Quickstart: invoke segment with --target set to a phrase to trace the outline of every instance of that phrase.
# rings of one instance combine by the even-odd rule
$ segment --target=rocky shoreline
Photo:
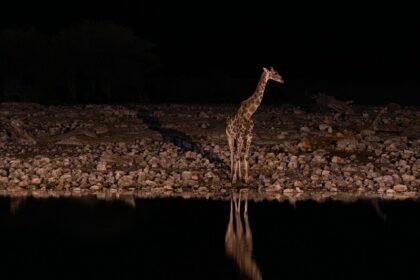
[[[142,198],[177,197],[189,198],[228,199],[232,190],[247,188],[253,199],[313,199],[376,198],[395,199],[416,198],[420,196],[420,107],[382,106],[353,106],[353,113],[342,113],[331,110],[321,110],[315,106],[262,106],[255,115],[255,134],[250,153],[250,183],[232,185],[229,179],[229,154],[225,136],[225,119],[237,110],[235,105],[161,104],[121,106],[101,105],[71,106],[46,106],[29,103],[0,103],[0,195],[16,197],[69,197],[94,196],[100,198],[132,196]],[[393,108],[384,112],[383,108]]]

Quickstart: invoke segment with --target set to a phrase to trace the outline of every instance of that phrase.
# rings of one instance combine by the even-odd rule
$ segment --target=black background
[[[44,4],[38,2],[22,3],[14,1],[1,8],[1,24],[3,28],[33,27],[52,36],[67,26],[86,20],[112,23],[125,26],[134,32],[136,36],[150,40],[154,44],[153,51],[160,57],[160,67],[153,74],[168,79],[203,77],[208,89],[220,74],[233,79],[243,80],[244,87],[236,90],[234,94],[227,90],[218,94],[203,90],[195,93],[180,89],[167,89],[159,91],[154,86],[146,90],[149,96],[159,97],[157,101],[207,101],[236,102],[251,94],[263,67],[273,66],[285,77],[285,87],[269,86],[269,95],[282,96],[277,98],[268,97],[268,102],[303,100],[291,97],[298,95],[306,99],[309,95],[322,92],[346,99],[354,99],[359,102],[382,103],[393,101],[410,104],[418,102],[419,78],[419,44],[417,38],[420,30],[414,7],[394,4],[369,5],[354,3],[327,4],[299,2],[286,2],[249,4],[237,3],[229,7],[225,4],[217,4],[211,1],[201,1],[194,4],[165,4],[154,1],[150,3],[139,1],[98,2],[90,1],[83,3],[71,1],[60,1]],[[220,98],[231,93],[233,98]]]

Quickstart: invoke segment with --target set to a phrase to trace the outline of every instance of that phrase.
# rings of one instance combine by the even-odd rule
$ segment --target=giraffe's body
[[[242,102],[238,112],[233,116],[228,118],[227,121],[226,133],[231,157],[231,172],[232,182],[235,183],[237,178],[242,179],[241,164],[241,157],[244,163],[245,171],[243,178],[247,183],[248,177],[248,157],[250,145],[252,141],[252,133],[254,125],[251,118],[260,105],[263,97],[264,92],[267,82],[271,79],[280,83],[284,83],[282,77],[272,67],[270,70],[263,68],[263,72],[253,95]],[[242,158],[242,151],[244,151],[244,155]]]

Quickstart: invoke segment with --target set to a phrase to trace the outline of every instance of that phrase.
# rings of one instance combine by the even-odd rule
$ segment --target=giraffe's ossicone
[[[242,102],[238,112],[233,116],[228,118],[227,121],[226,132],[228,144],[230,151],[230,156],[231,178],[233,183],[237,182],[237,178],[242,179],[246,182],[248,181],[248,171],[249,167],[248,160],[249,151],[252,140],[252,133],[254,125],[253,121],[251,119],[252,116],[261,104],[262,99],[266,85],[270,79],[283,84],[284,80],[278,72],[271,67],[270,69],[264,68],[256,89],[252,96]],[[244,176],[242,176],[242,166],[241,161],[243,162],[244,168]]]

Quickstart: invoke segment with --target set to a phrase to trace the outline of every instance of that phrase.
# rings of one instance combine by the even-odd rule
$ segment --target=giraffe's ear
[[[274,69],[271,65],[270,70],[273,71],[274,71]]]
[[[269,72],[269,70],[267,68],[263,67],[264,72]]]

